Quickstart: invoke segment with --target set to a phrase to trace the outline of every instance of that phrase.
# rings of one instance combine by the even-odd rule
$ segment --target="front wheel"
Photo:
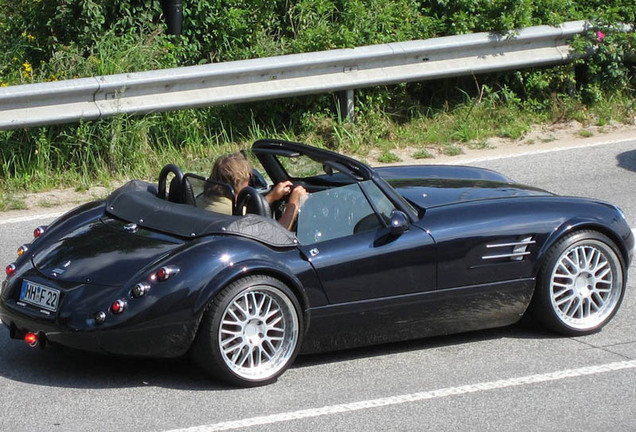
[[[613,241],[604,235],[594,231],[579,231],[564,237],[549,250],[539,273],[535,293],[531,307],[534,316],[547,327],[560,333],[573,336],[593,333],[598,331],[610,321],[619,308],[624,294],[625,279],[624,275],[625,267],[619,251]]]
[[[232,283],[217,295],[204,315],[193,348],[194,360],[208,373],[229,383],[248,387],[267,384],[276,380],[292,363],[300,346],[302,331],[302,317],[298,302],[290,289],[279,280],[266,276],[250,276]]]

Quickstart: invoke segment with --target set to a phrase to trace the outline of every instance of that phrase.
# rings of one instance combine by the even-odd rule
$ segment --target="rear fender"
[[[194,312],[195,316],[199,316],[204,312],[206,307],[221,290],[236,280],[249,275],[259,274],[271,276],[280,280],[288,286],[296,295],[302,309],[306,326],[308,323],[308,310],[309,300],[302,283],[290,268],[273,261],[260,259],[249,259],[244,261],[230,265],[218,272],[202,290],[194,306]]]
[[[73,209],[54,220],[40,237],[32,241],[31,245],[29,248],[29,253],[24,255],[22,259],[30,259],[37,251],[53,242],[75,228],[79,226],[87,224],[102,217],[105,213],[105,201],[94,201],[82,205]]]

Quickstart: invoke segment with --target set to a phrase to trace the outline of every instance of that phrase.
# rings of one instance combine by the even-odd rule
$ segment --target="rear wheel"
[[[538,277],[532,308],[533,315],[550,329],[568,335],[583,335],[597,332],[610,321],[619,308],[623,298],[625,281],[623,260],[614,242],[604,235],[594,231],[579,231],[564,237],[550,249],[546,256]]]
[[[224,381],[241,386],[254,386],[267,384],[276,380],[292,363],[298,351],[301,340],[302,318],[299,305],[292,291],[279,280],[266,276],[250,276],[232,283],[217,295],[204,315],[193,348],[193,355],[196,362],[208,373]]]

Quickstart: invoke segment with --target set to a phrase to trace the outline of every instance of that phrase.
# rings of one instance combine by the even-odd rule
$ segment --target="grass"
[[[434,158],[434,155],[426,149],[422,149],[415,152],[411,155],[414,159],[425,159]]]
[[[427,159],[439,154],[452,156],[462,154],[464,148],[477,149],[489,148],[488,139],[496,136],[519,140],[535,125],[576,119],[582,123],[581,136],[590,136],[587,126],[601,126],[616,122],[633,123],[636,110],[634,96],[610,96],[590,107],[575,100],[556,103],[541,110],[529,109],[519,102],[505,102],[500,98],[466,99],[463,103],[439,109],[415,107],[408,110],[408,114],[385,111],[360,110],[354,124],[328,112],[302,115],[277,124],[264,124],[256,119],[268,109],[269,103],[157,113],[139,117],[122,116],[100,121],[22,130],[0,131],[0,211],[27,207],[15,196],[22,192],[37,192],[57,188],[72,188],[83,191],[93,186],[103,186],[110,190],[117,184],[132,178],[155,180],[161,167],[167,163],[174,163],[189,171],[207,175],[216,155],[248,147],[257,139],[271,137],[304,142],[369,160],[374,153],[378,163],[400,162],[399,153],[410,148],[414,159]]]
[[[22,210],[27,208],[26,202],[22,199],[17,198],[11,195],[3,192],[0,196],[0,211],[18,210]]]
[[[388,150],[384,150],[380,156],[378,158],[378,162],[383,163],[393,163],[400,162],[401,160],[396,154]]]

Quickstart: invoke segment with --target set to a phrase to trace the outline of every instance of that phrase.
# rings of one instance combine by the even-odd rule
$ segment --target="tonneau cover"
[[[109,214],[129,222],[133,222],[142,227],[159,231],[182,237],[193,238],[215,234],[232,234],[250,238],[275,247],[286,247],[295,246],[297,242],[295,235],[283,227],[275,220],[256,215],[233,216],[212,212],[185,204],[177,204],[157,197],[153,185],[147,182],[138,180],[132,180],[109,195],[106,200],[106,210]]]

